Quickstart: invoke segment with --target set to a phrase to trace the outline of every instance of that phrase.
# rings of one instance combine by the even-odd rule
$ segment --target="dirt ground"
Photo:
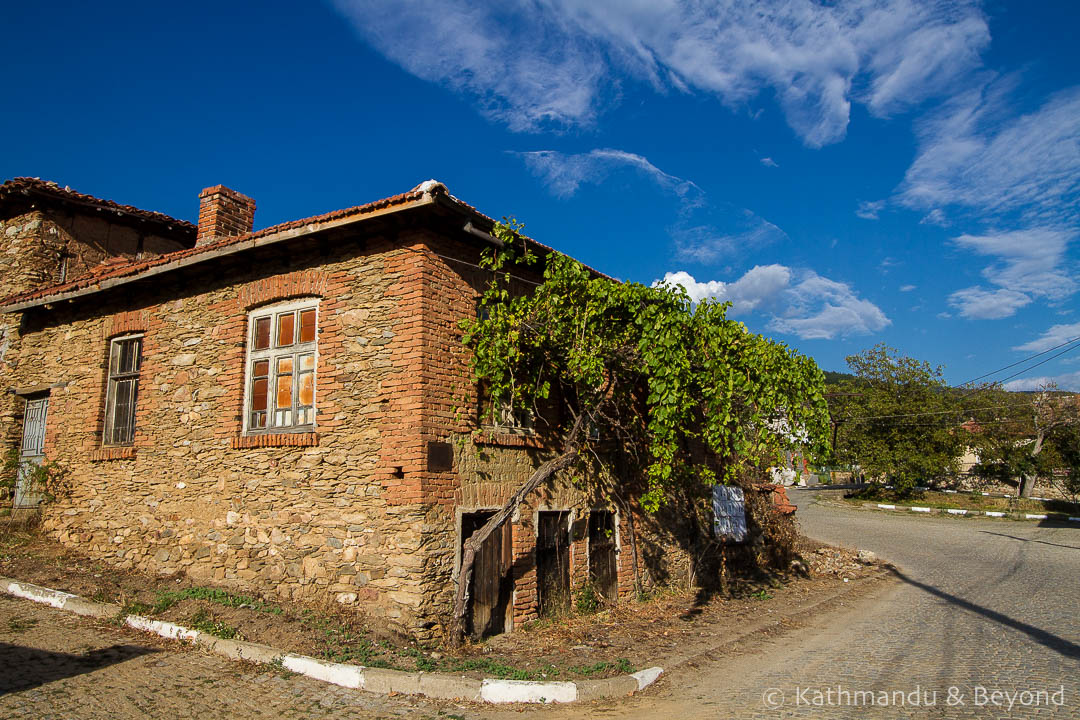
[[[118,603],[128,612],[175,622],[220,636],[248,640],[297,653],[360,665],[523,679],[570,679],[607,677],[694,656],[755,632],[771,633],[784,628],[794,607],[809,607],[837,595],[870,592],[887,572],[875,558],[801,539],[799,553],[802,559],[787,575],[731,584],[727,593],[711,595],[673,587],[642,599],[597,612],[529,622],[508,634],[469,644],[458,650],[422,646],[382,631],[356,611],[345,609],[329,601],[322,605],[281,604],[277,601],[200,586],[183,576],[153,576],[118,569],[83,557],[34,533],[0,531],[0,575],[70,592],[96,601]]]

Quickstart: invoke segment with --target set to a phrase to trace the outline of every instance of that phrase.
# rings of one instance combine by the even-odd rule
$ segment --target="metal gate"
[[[32,477],[34,468],[44,463],[44,447],[46,420],[48,405],[48,395],[27,399],[25,404],[23,437],[20,449],[20,463],[15,490],[14,508],[35,508],[41,503],[43,488],[33,486]]]

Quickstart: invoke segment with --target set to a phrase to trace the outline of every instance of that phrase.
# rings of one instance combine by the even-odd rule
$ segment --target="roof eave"
[[[0,306],[0,313],[14,313],[88,296],[110,288],[126,285],[168,272],[210,261],[218,258],[280,243],[306,235],[364,222],[372,219],[431,205],[436,202],[437,194],[425,193],[421,198],[355,215],[337,219],[317,222],[267,235],[229,244],[219,248],[154,266],[135,274],[105,279],[90,286]]]

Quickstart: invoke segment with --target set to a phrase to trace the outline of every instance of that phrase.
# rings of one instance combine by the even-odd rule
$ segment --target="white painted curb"
[[[377,692],[397,692],[443,699],[477,699],[476,688],[479,684],[479,700],[491,703],[565,703],[578,701],[579,688],[576,682],[550,681],[519,681],[488,678],[480,681],[454,675],[377,669],[320,660],[238,640],[225,640],[169,622],[128,614],[123,623],[134,629],[152,633],[165,638],[198,643],[218,654],[231,659],[243,659],[262,664],[270,664],[280,661],[284,669],[317,680],[349,688]],[[119,606],[83,600],[80,596],[0,577],[0,592],[56,608],[99,617],[115,617],[120,610]],[[586,698],[622,697],[627,689],[627,678],[633,678],[639,691],[654,683],[664,671],[659,667],[651,667],[625,676],[585,682]],[[370,683],[365,683],[365,671],[371,674]],[[395,688],[406,685],[411,686],[404,691]]]
[[[5,591],[13,596],[48,605],[61,610],[67,601],[78,597],[78,596],[64,592],[13,581],[6,584]]]
[[[282,664],[285,669],[301,674],[314,679],[348,688],[360,689],[364,688],[363,666],[327,662],[306,656],[287,654],[282,657]]]
[[[881,509],[894,510],[896,509],[896,506],[891,504],[878,504],[877,507]]]
[[[1025,514],[1025,518],[1028,519],[1045,520],[1048,516],[1045,514]]]
[[[949,514],[960,515],[966,515],[969,511],[965,509],[956,509],[950,508],[946,510]]]
[[[911,506],[910,510],[914,512],[930,513],[932,508],[926,507]]]
[[[656,681],[663,672],[663,669],[659,667],[650,667],[629,675],[637,680],[639,691]]]
[[[200,632],[169,622],[155,620],[136,615],[127,615],[124,620],[125,624],[135,629],[156,634],[164,638],[188,641],[195,641],[199,636]]]
[[[985,511],[984,514],[991,517],[1005,517],[1006,513],[1001,511]]]

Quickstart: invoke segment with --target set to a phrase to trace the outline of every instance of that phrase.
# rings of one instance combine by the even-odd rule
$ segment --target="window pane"
[[[286,357],[282,357],[278,359],[277,372],[279,375],[284,374],[291,374],[293,371],[293,358],[291,355]]]
[[[127,443],[133,439],[136,380],[115,381],[112,432],[111,443]]]
[[[252,387],[252,403],[251,407],[252,411],[264,411],[267,409],[268,397],[268,378],[256,378]]]
[[[314,382],[314,373],[302,373],[299,377],[299,391],[298,396],[299,404],[303,406],[309,406],[313,404]]]
[[[294,335],[295,313],[289,313],[278,316],[278,325],[277,346],[282,347],[289,346],[294,343]]]
[[[279,375],[277,379],[276,402],[277,409],[287,409],[292,407],[292,375]]]
[[[262,360],[254,362],[254,377],[266,377],[269,373],[269,360]]]
[[[255,320],[254,347],[256,350],[269,348],[270,343],[271,317],[263,317]]]
[[[119,364],[118,371],[121,373],[133,373],[138,371],[139,367],[141,339],[138,337],[118,342],[119,348]]]
[[[309,353],[300,356],[300,371],[309,371],[314,370],[315,365],[314,354]]]
[[[315,309],[300,311],[300,342],[305,343],[315,341],[316,317],[316,313]]]

